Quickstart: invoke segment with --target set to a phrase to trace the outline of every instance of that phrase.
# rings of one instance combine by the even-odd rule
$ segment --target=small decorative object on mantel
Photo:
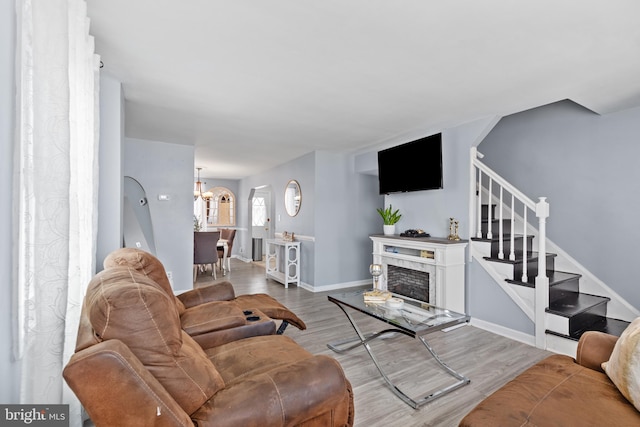
[[[450,218],[450,225],[449,229],[450,233],[448,237],[449,240],[455,241],[459,241],[461,239],[460,238],[458,234],[459,221],[454,218]]]
[[[389,207],[385,209],[377,208],[377,212],[379,213],[383,220],[383,229],[384,235],[391,235],[395,234],[395,225],[403,215],[399,213],[399,209],[393,210],[392,205],[389,205]]]
[[[286,231],[285,230],[282,234],[282,239],[283,241],[292,242],[295,240],[295,233],[290,233]]]

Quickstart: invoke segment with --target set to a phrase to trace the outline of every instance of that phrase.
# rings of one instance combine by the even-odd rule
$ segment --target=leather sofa
[[[461,427],[558,426],[640,426],[640,412],[624,397],[602,369],[601,364],[609,359],[618,337],[603,333],[590,331],[583,334],[579,341],[575,359],[564,355],[551,355],[528,369],[481,402],[459,422]]]
[[[180,316],[182,328],[204,348],[210,347],[252,336],[282,333],[289,323],[303,330],[307,326],[296,314],[267,294],[255,294],[235,296],[232,284],[226,281],[221,283],[187,291],[176,296],[173,291],[165,270],[160,260],[148,252],[134,248],[122,248],[112,252],[104,260],[105,269],[124,266],[131,268],[155,281],[174,301]],[[273,318],[283,321],[277,331]]]
[[[205,349],[183,330],[179,310],[174,297],[151,277],[128,267],[113,266],[97,274],[89,284],[83,306],[83,323],[76,351],[63,371],[63,376],[97,426],[131,425],[140,426],[352,426],[354,414],[352,388],[337,360],[327,356],[311,354],[285,335],[264,335],[241,339]],[[84,329],[88,327],[91,332],[89,337]]]

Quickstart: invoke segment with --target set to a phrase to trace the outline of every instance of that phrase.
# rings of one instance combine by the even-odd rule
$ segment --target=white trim
[[[489,322],[471,317],[470,322],[471,325],[479,328],[514,340],[535,347],[535,336],[531,335]]]
[[[520,285],[514,285],[505,281],[506,278],[498,275],[491,262],[484,259],[475,246],[483,242],[476,242],[472,241],[471,247],[472,255],[489,275],[491,276],[496,283],[516,304],[530,320],[534,321],[534,311],[531,302],[526,301],[519,295],[514,287]]]
[[[315,236],[311,236],[295,234],[294,237],[295,241],[306,241],[315,242]],[[282,239],[282,232],[276,232],[275,234],[275,238],[278,239]]]
[[[319,287],[312,287],[311,285],[304,283],[301,284],[301,287],[314,293],[352,288],[356,287],[367,286],[367,285],[372,286],[372,282],[370,278],[369,280],[364,280],[349,282],[338,283],[334,284],[326,285]]]

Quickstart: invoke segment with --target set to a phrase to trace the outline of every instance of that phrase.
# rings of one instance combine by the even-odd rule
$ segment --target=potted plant
[[[393,210],[392,205],[390,205],[385,209],[377,208],[377,212],[379,213],[383,220],[383,229],[385,235],[391,235],[395,234],[395,225],[400,219],[402,215],[399,213],[399,209]]]

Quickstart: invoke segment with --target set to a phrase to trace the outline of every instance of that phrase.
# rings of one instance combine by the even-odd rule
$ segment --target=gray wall
[[[124,117],[123,96],[120,82],[103,72],[100,77],[100,129],[99,152],[99,176],[98,227],[96,257],[96,271],[102,271],[104,258],[114,250],[122,247],[122,197],[123,193],[122,150],[124,130]]]
[[[158,258],[163,262],[165,269],[173,275],[172,285],[177,292],[193,288],[192,266],[193,262],[193,185],[192,176],[194,157],[194,148],[190,146],[126,138],[124,148],[123,175],[130,176],[138,181],[146,192],[150,212]],[[159,194],[169,195],[170,201],[158,201]]]
[[[5,297],[0,299],[0,342],[4,343],[0,348],[0,377],[2,381],[0,388],[0,403],[19,403],[19,363],[13,361],[11,345],[12,333],[12,316],[11,301],[13,280],[12,275],[13,264],[12,259],[12,208],[10,203],[12,191],[13,157],[13,141],[15,117],[15,97],[14,74],[15,58],[14,53],[16,20],[15,15],[14,0],[0,0],[0,180],[0,199],[5,201],[0,208],[0,272],[1,291]]]
[[[327,152],[316,152],[315,232],[316,236],[316,250],[314,263],[316,268],[315,283],[316,288],[338,284],[370,279],[369,269],[372,259],[372,243],[368,236],[379,231],[376,223],[376,207],[381,205],[383,197],[378,194],[377,177],[355,173],[353,156]]]
[[[640,237],[640,230],[633,223],[640,208],[638,193],[640,172],[637,161],[640,156],[640,107],[600,116],[570,101],[563,101],[506,117],[499,123],[478,148],[485,156],[484,161],[530,197],[547,196],[550,206],[550,216],[547,223],[547,232],[550,239],[635,307],[640,308],[637,274],[633,266],[635,262],[633,246]]]
[[[300,236],[305,236],[312,240],[304,240],[301,244],[301,281],[313,285],[315,281],[313,267],[313,262],[307,261],[315,258],[315,243],[312,239],[316,237],[314,228],[315,208],[315,153],[310,153],[301,157],[265,172],[242,179],[239,184],[238,198],[243,201],[243,208],[239,209],[237,218],[244,231],[235,237],[240,241],[234,244],[234,248],[239,243],[244,250],[245,257],[251,257],[251,229],[248,219],[249,196],[252,188],[270,185],[273,192],[275,214],[271,221],[276,233],[280,233],[284,231],[292,232]],[[301,186],[302,201],[299,213],[294,217],[290,217],[286,212],[284,206],[284,193],[287,182],[292,179],[296,179]]]
[[[371,279],[367,269],[371,261],[371,243],[367,236],[376,232],[375,208],[381,204],[381,197],[377,193],[377,177],[356,173],[354,169],[354,159],[353,155],[316,151],[265,172],[241,180],[239,198],[246,202],[251,188],[270,185],[274,193],[275,213],[274,224],[276,232],[289,231],[301,237],[301,280],[316,291],[333,288],[346,284]],[[289,179],[296,179],[300,184],[302,196],[301,210],[295,217],[289,217],[284,208],[284,190]],[[246,228],[247,216],[246,207],[238,215],[240,223]],[[242,245],[250,249],[250,235],[244,232]]]

